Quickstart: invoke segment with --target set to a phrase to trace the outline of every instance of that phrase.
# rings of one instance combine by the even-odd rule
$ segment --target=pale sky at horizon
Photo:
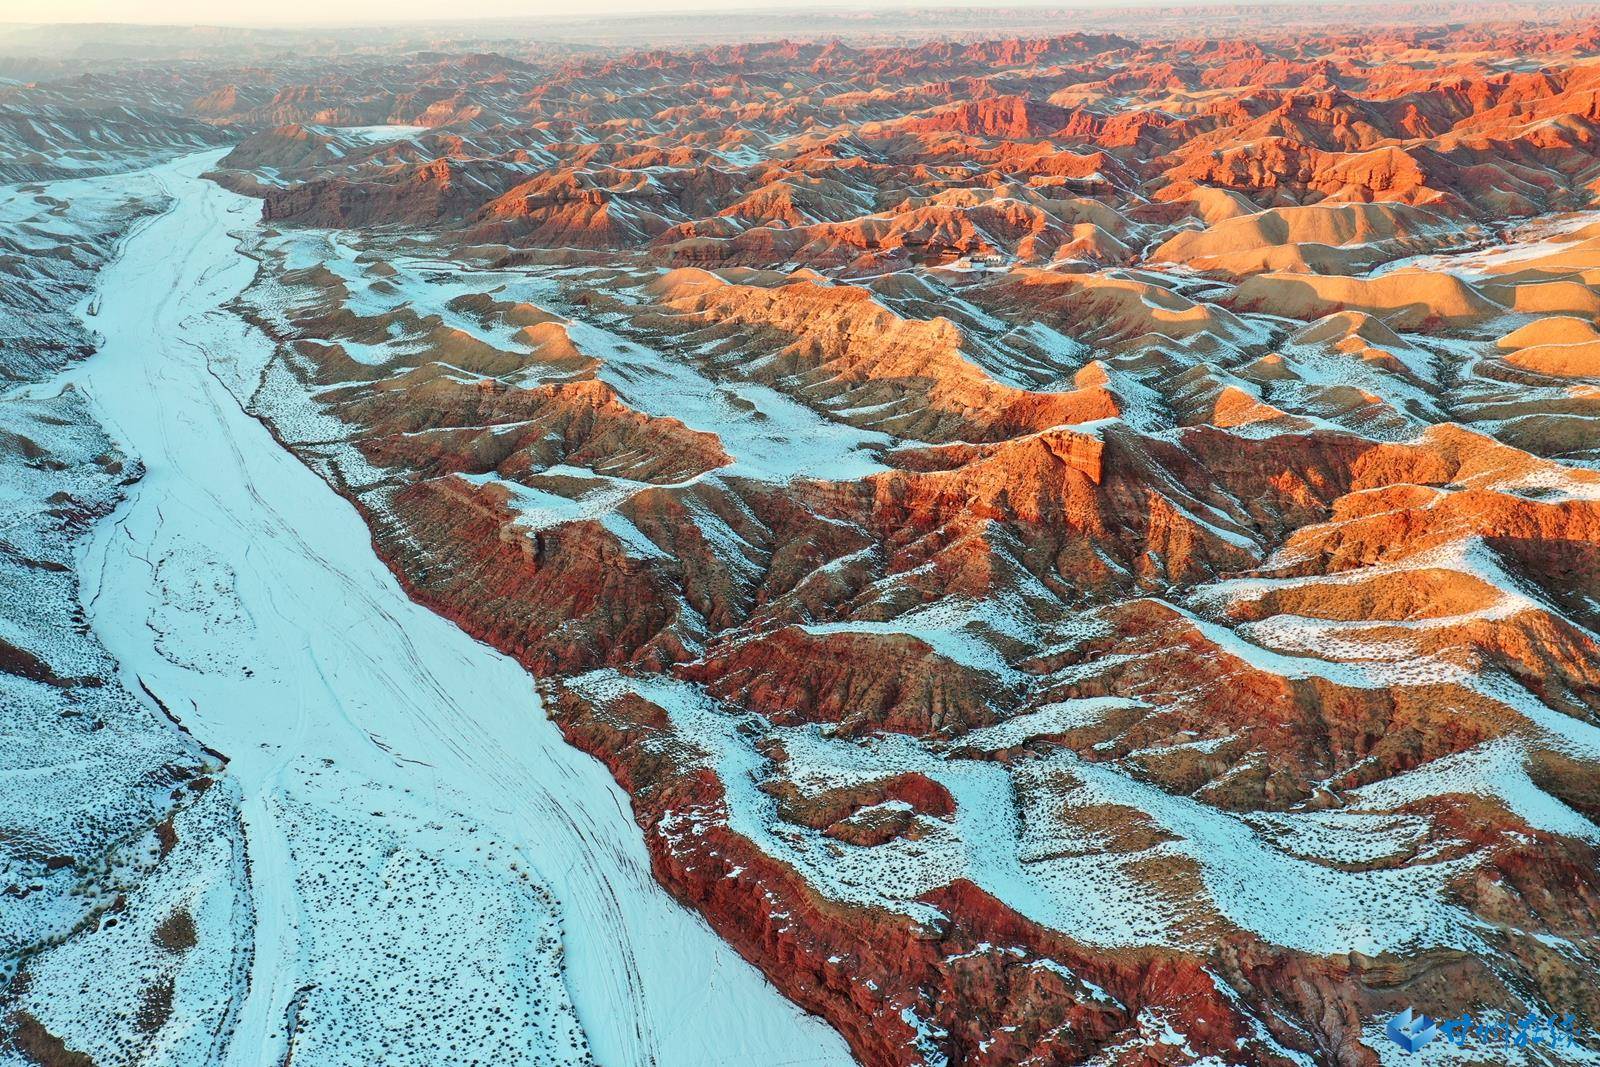
[[[332,25],[357,23],[586,16],[706,10],[817,9],[868,11],[911,7],[1054,6],[1064,7],[1137,6],[1141,0],[821,0],[786,0],[768,5],[760,0],[442,0],[236,0],[231,4],[210,0],[0,0],[0,23],[57,23],[96,22],[201,25]]]

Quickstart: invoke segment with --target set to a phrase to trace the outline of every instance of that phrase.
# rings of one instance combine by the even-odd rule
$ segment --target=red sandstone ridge
[[[1178,34],[668,46],[513,62],[441,56],[306,85],[212,84],[194,111],[266,128],[227,156],[228,179],[261,195],[271,232],[247,305],[281,346],[253,407],[360,508],[381,554],[412,595],[527,666],[568,738],[603,761],[630,796],[659,880],[869,1064],[1376,1064],[1383,1025],[1396,1010],[1594,1014],[1600,824],[1600,516],[1600,229],[1596,229],[1595,25],[1540,22],[1527,18],[1354,25],[1239,26],[1188,8]],[[381,111],[432,132],[364,146],[312,117]]]
[[[900,397],[903,432],[936,439],[985,439],[1113,416],[1119,412],[1116,396],[1098,383],[1059,393],[1040,393],[1007,387],[962,354],[963,335],[949,320],[909,321],[896,316],[863,288],[822,286],[801,279],[768,286],[731,284],[707,272],[673,271],[652,287],[664,308],[688,317],[711,337],[725,337],[737,331],[742,338],[759,337],[776,348],[766,367],[754,371],[754,377],[780,385],[800,377],[813,383],[804,392],[842,405]]]
[[[1048,137],[1064,129],[1071,116],[1066,110],[1020,96],[987,98],[906,120],[901,127],[912,133],[954,132],[991,139],[1016,139]]]

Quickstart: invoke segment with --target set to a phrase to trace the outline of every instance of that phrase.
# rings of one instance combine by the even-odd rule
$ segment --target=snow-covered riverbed
[[[654,883],[625,797],[599,764],[567,746],[539,708],[530,679],[519,667],[408,600],[374,555],[360,517],[242,410],[237,396],[266,361],[268,341],[223,308],[254,274],[234,237],[256,223],[258,204],[198,178],[221,154],[211,151],[116,181],[173,196],[173,209],[141,227],[104,275],[92,322],[105,338],[100,353],[67,375],[84,389],[112,435],[149,468],[122,509],[98,527],[82,562],[88,618],[137,688],[144,685],[206,744],[226,754],[243,797],[255,918],[252,978],[229,1054],[232,1064],[282,1064],[290,1042],[297,1067],[326,1063],[562,1063],[593,1057],[608,1065],[816,1064],[850,1062],[841,1038],[797,1009]]]

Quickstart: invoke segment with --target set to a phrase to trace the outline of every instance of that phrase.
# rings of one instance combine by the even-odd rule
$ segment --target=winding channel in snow
[[[625,796],[599,764],[568,746],[540,709],[529,676],[515,664],[409,600],[373,554],[359,515],[244,412],[238,400],[270,354],[269,342],[225,308],[252,278],[256,264],[239,251],[239,236],[257,224],[259,205],[199,177],[221,156],[213,150],[115,180],[131,191],[166,193],[172,207],[131,234],[85,313],[104,339],[99,353],[64,376],[85,391],[108,431],[148,468],[119,512],[99,525],[82,559],[83,596],[91,622],[137,691],[143,685],[176,713],[202,742],[226,754],[239,789],[251,863],[255,956],[229,1062],[278,1065],[292,1044],[296,1065],[345,1059],[371,1035],[341,1033],[335,1021],[297,1018],[308,992],[394,1033],[428,1018],[429,1003],[406,1004],[407,990],[430,988],[445,1003],[479,1005],[497,1032],[496,1002],[541,980],[569,1000],[596,1059],[609,1065],[847,1064],[844,1042],[822,1022],[801,1012],[655,883]],[[560,1062],[583,1054],[550,1046],[560,1031],[547,998],[534,1021],[506,1029],[522,1041],[513,1062]],[[541,901],[561,942],[538,945]],[[422,982],[408,985],[386,974],[366,970],[420,971]]]

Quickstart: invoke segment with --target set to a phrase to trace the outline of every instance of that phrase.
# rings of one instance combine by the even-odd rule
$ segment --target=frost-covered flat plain
[[[228,761],[225,775],[243,813],[253,956],[222,1058],[240,1064],[412,1063],[800,1064],[849,1062],[843,1042],[825,1025],[786,1002],[760,975],[654,884],[626,799],[600,765],[570,748],[542,713],[528,674],[408,599],[375,557],[358,514],[245,413],[238,398],[270,356],[270,342],[227,310],[256,268],[237,248],[259,207],[199,177],[219,157],[213,151],[119,180],[171,198],[171,208],[138,231],[103,275],[92,321],[104,338],[99,354],[67,375],[117,442],[147,467],[122,508],[97,527],[80,560],[87,617],[126,677]],[[98,1062],[120,1062],[114,1030],[94,1025],[95,984],[60,966],[43,1023]],[[214,1062],[215,1049],[197,1040],[172,1048],[165,1062]]]

